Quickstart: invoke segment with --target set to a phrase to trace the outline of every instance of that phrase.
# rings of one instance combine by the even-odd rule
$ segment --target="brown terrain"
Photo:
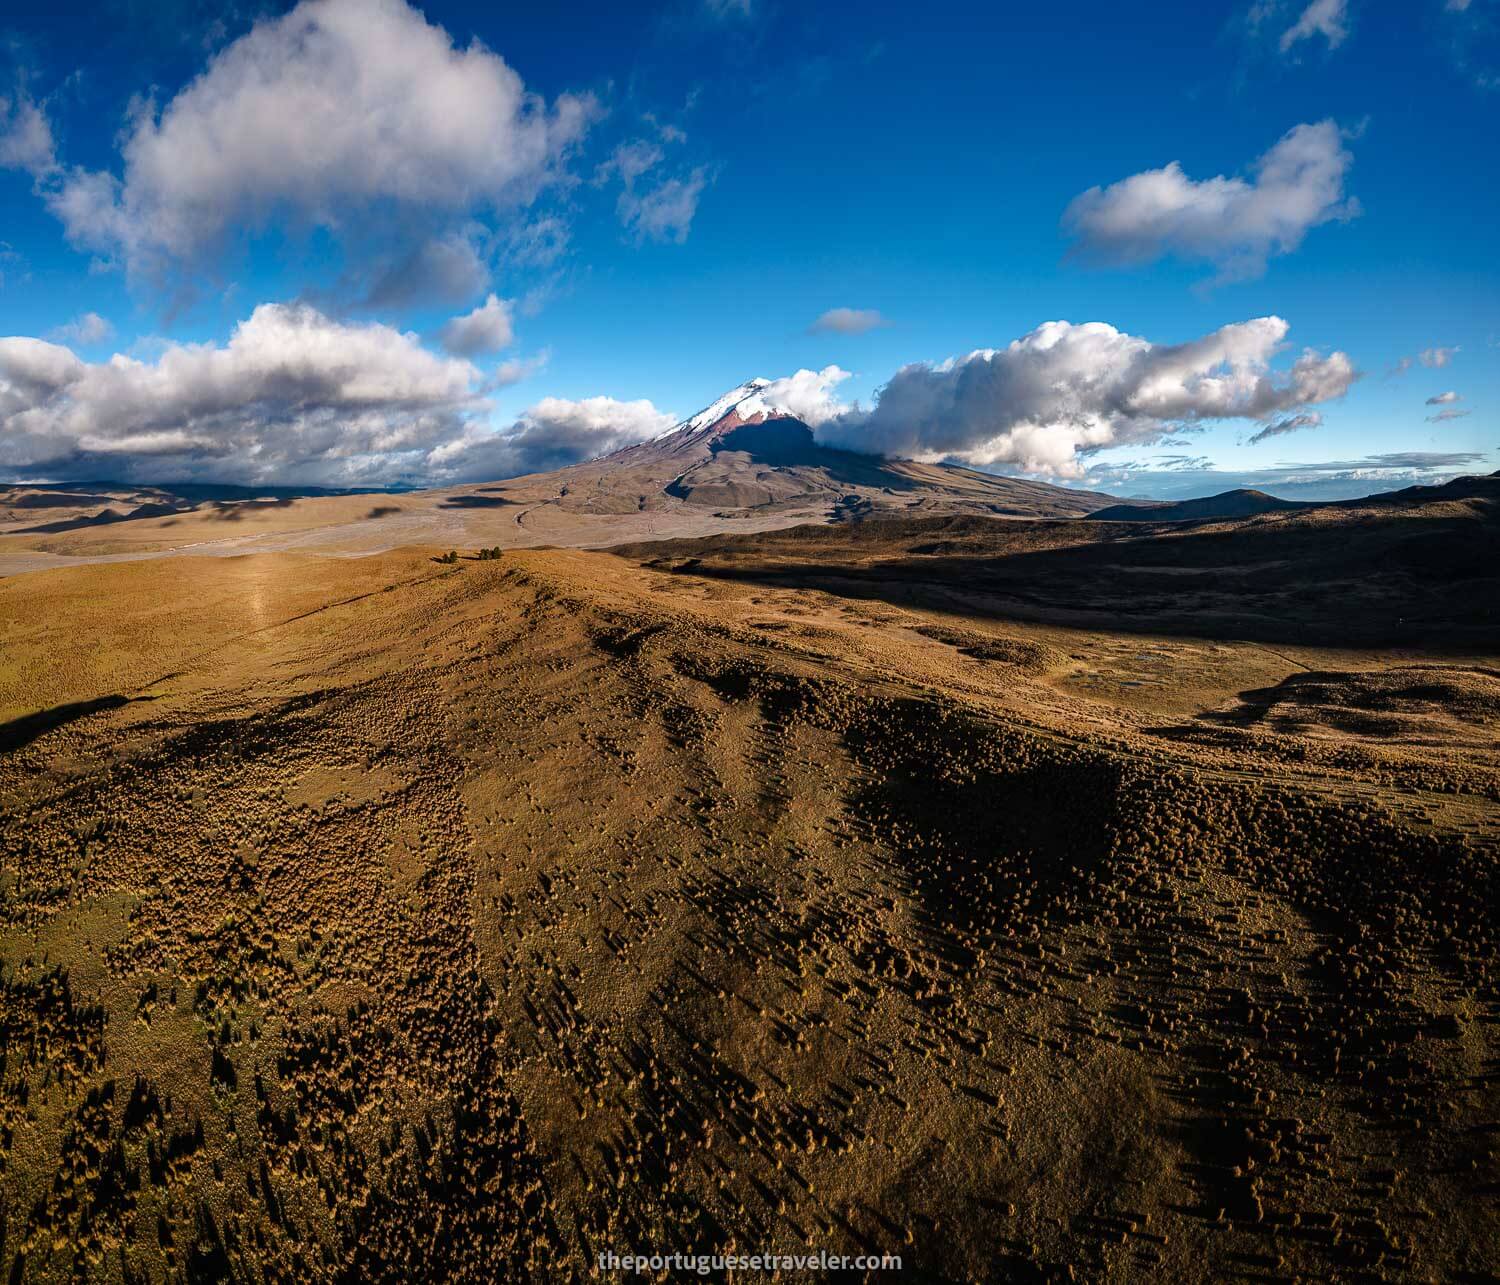
[[[557,475],[414,495],[201,502],[189,513],[0,538],[9,556],[100,560],[0,580],[0,1265],[7,1281],[588,1279],[600,1252],[898,1253],[909,1280],[1488,1280],[1500,1262],[1495,904],[1500,904],[1500,477],[1366,501],[1195,522],[1077,520],[1108,501],[936,467],[834,458],[774,421],[750,445],[659,443]],[[229,557],[171,556],[203,538]]]

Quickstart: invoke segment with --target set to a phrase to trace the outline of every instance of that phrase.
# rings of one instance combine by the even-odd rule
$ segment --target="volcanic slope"
[[[1190,635],[1131,636],[664,569],[596,551],[531,550],[443,567],[424,549],[343,561],[295,555],[129,562],[22,576],[0,583],[0,1031],[0,1270],[8,1280],[584,1280],[601,1252],[897,1252],[913,1280],[1481,1277],[1496,1265],[1496,925],[1500,792],[1495,655],[1352,652]]]
[[[115,521],[133,506],[118,504],[102,523],[94,510],[70,512],[64,522],[14,521],[0,528],[0,574],[92,560],[181,552],[207,556],[304,549],[335,553],[371,553],[407,544],[519,547],[542,545],[596,547],[632,540],[755,531],[800,523],[848,520],[877,515],[978,514],[1018,517],[1077,517],[1114,501],[1107,495],[986,474],[956,466],[885,460],[819,446],[809,428],[766,394],[767,381],[753,379],[657,439],[622,449],[597,460],[499,482],[404,493],[236,499],[214,494],[189,511]],[[37,504],[47,496],[18,494],[15,498]]]

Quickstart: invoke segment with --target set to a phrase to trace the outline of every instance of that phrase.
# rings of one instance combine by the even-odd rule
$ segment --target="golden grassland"
[[[1095,586],[1088,611],[1019,593],[991,539],[914,528],[896,541],[856,529],[744,547],[646,546],[621,554],[538,548],[441,566],[427,547],[346,560],[287,553],[91,565],[0,580],[0,1266],[12,1280],[586,1279],[598,1252],[897,1251],[918,1280],[1480,1278],[1500,1261],[1495,1136],[1500,660],[1478,629],[1440,647],[1273,636],[1206,604],[1198,633],[1176,611],[1118,619],[1088,557],[1047,583]],[[1033,544],[1091,547],[1097,533],[1042,537]]]

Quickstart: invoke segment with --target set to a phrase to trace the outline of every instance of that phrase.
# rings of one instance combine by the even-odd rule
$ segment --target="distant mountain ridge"
[[[1247,517],[1261,513],[1310,507],[1308,503],[1283,500],[1255,489],[1239,488],[1209,496],[1180,501],[1146,502],[1115,504],[1088,514],[1088,518],[1104,521],[1182,521]]]
[[[1330,508],[1350,508],[1385,507],[1416,503],[1424,504],[1443,499],[1493,498],[1500,480],[1500,471],[1486,475],[1465,475],[1443,483],[1415,485],[1398,490],[1341,500],[1295,501],[1282,499],[1254,489],[1243,488],[1181,501],[1135,501],[1112,505],[1089,513],[1087,518],[1098,521],[1159,522],[1214,521],[1250,517],[1270,513]]]

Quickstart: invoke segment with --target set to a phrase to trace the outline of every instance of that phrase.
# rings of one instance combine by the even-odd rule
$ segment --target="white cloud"
[[[1426,399],[1426,404],[1430,406],[1437,405],[1444,405],[1456,402],[1462,400],[1461,396],[1455,391],[1446,391]]]
[[[508,346],[513,340],[512,315],[513,302],[491,293],[483,304],[466,315],[453,318],[441,328],[440,337],[443,346],[451,353],[466,357],[496,352]]]
[[[11,95],[0,94],[0,168],[20,169],[40,178],[56,168],[55,145],[50,125],[43,111],[21,87]]]
[[[1453,12],[1464,12],[1468,10],[1471,0],[1446,0],[1444,7],[1446,11]]]
[[[1320,427],[1323,422],[1322,414],[1313,410],[1271,421],[1249,438],[1249,445],[1255,445],[1278,436],[1308,428]]]
[[[1440,423],[1460,419],[1468,416],[1471,412],[1467,409],[1447,409],[1427,417],[1427,422]]]
[[[492,428],[486,392],[529,376],[546,363],[547,353],[503,363],[486,379],[471,361],[430,352],[415,335],[375,323],[336,322],[308,305],[264,304],[236,328],[226,344],[167,344],[151,362],[117,354],[106,362],[86,363],[65,346],[29,337],[0,338],[0,476],[123,477],[142,480],[187,479],[346,486],[479,480],[560,467],[655,436],[677,421],[645,400],[543,398],[503,430]]]
[[[0,339],[0,470],[80,474],[341,483],[391,481],[425,470],[427,454],[464,433],[471,416],[486,409],[476,393],[480,373],[468,362],[428,353],[415,337],[380,324],[339,324],[306,305],[265,304],[238,326],[225,346],[170,344],[150,363],[119,354],[102,363],[85,363],[65,347],[26,337]]]
[[[1306,7],[1296,22],[1283,33],[1280,42],[1281,51],[1285,53],[1300,41],[1321,34],[1327,41],[1329,49],[1337,48],[1348,35],[1347,0],[1313,0]]]
[[[737,407],[744,417],[763,411],[791,414],[809,426],[815,427],[849,412],[850,408],[838,399],[834,391],[838,385],[851,377],[851,373],[834,364],[819,370],[800,369],[793,375],[768,381]]]
[[[649,400],[621,401],[603,395],[575,401],[552,397],[541,399],[507,428],[499,431],[472,425],[465,434],[433,451],[428,462],[431,471],[442,480],[456,482],[510,476],[551,470],[603,455],[658,435],[677,423],[675,415],[658,410]]]
[[[591,99],[563,94],[549,108],[498,55],[476,42],[463,49],[402,0],[305,0],[284,17],[263,20],[212,58],[206,70],[161,109],[138,112],[122,144],[123,174],[72,170],[50,188],[50,204],[77,243],[123,259],[132,271],[202,261],[237,234],[280,222],[328,230],[340,239],[359,240],[371,210],[394,209],[403,218],[379,223],[433,225],[530,199],[550,179],[597,111]]]
[[[842,307],[827,310],[817,318],[810,328],[811,333],[827,332],[851,335],[864,333],[872,329],[890,324],[879,311]]]
[[[89,311],[53,331],[53,338],[69,343],[74,343],[86,346],[103,342],[111,338],[115,332],[113,324],[95,312]]]
[[[706,168],[698,167],[685,179],[669,179],[641,193],[628,186],[619,198],[618,209],[622,222],[632,230],[637,240],[681,243],[685,241],[703,191],[708,181]]]
[[[1263,274],[1269,257],[1294,251],[1311,228],[1336,220],[1349,220],[1360,213],[1357,199],[1344,197],[1344,179],[1353,161],[1334,120],[1295,126],[1256,162],[1253,180],[1220,176],[1199,181],[1187,177],[1178,162],[1131,176],[1104,188],[1094,187],[1074,198],[1062,218],[1082,254],[1116,265],[1141,264],[1170,255],[1214,264],[1218,283],[1247,279]]]
[[[854,409],[826,420],[817,431],[826,443],[869,453],[923,460],[958,459],[977,466],[1008,465],[1024,471],[1060,477],[1081,476],[1080,458],[1108,446],[1157,440],[1175,426],[1219,419],[1268,420],[1343,396],[1359,375],[1346,353],[1305,350],[1283,371],[1270,366],[1282,348],[1289,325],[1275,316],[1228,325],[1200,339],[1178,345],[1156,345],[1102,323],[1049,322],[1000,350],[980,350],[938,365],[916,364],[901,368],[881,390],[873,410]]]

